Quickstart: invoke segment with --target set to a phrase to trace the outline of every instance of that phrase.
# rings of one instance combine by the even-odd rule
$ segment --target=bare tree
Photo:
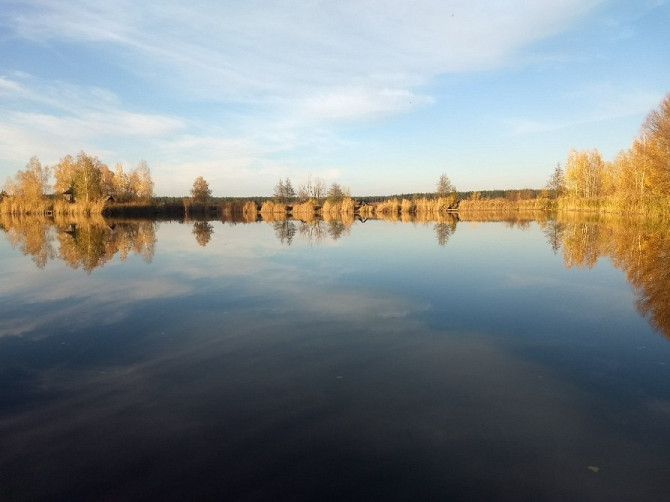
[[[547,188],[554,199],[559,197],[565,193],[566,185],[565,175],[561,166],[558,162],[553,172],[550,177],[547,184]]]
[[[451,182],[447,175],[444,173],[440,175],[437,183],[436,192],[436,197],[447,197],[457,191],[454,186]]]
[[[323,198],[326,192],[326,187],[325,183],[322,179],[318,178],[314,178],[312,185],[312,196],[318,201]]]

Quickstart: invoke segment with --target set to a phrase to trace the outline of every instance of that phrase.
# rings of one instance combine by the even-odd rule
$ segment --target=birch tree
[[[191,189],[191,198],[194,203],[202,204],[206,204],[209,200],[211,196],[211,190],[208,184],[201,175],[195,179],[195,180]]]

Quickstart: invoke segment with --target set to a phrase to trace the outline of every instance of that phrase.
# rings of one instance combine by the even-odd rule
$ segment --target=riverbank
[[[18,215],[100,215],[113,218],[214,219],[228,218],[243,221],[254,221],[261,218],[279,219],[292,217],[308,220],[319,218],[327,219],[360,217],[389,219],[415,217],[422,219],[438,219],[445,214],[469,215],[478,213],[551,212],[576,212],[606,214],[631,214],[657,219],[670,219],[670,197],[649,196],[643,198],[629,199],[610,197],[597,197],[587,198],[561,197],[554,199],[543,197],[515,200],[504,198],[472,198],[460,200],[454,195],[448,197],[432,198],[425,197],[412,199],[396,197],[370,203],[347,197],[335,201],[331,200],[281,203],[267,200],[261,204],[248,200],[213,203],[194,203],[187,199],[179,202],[119,203],[108,201],[80,202],[74,203],[44,199],[28,204],[17,198],[6,197],[0,203],[0,213]]]

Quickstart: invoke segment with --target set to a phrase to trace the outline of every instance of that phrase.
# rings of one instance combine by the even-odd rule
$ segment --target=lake
[[[0,500],[515,500],[664,501],[670,498],[670,237],[668,224],[572,216],[553,219],[444,218],[441,222],[362,221],[174,222],[80,220],[72,222],[4,218],[0,240]]]

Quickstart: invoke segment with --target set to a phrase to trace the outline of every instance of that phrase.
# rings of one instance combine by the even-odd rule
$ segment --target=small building
[[[63,192],[62,195],[65,201],[72,203],[75,201],[74,196],[74,192],[72,188],[69,188],[69,189]]]

